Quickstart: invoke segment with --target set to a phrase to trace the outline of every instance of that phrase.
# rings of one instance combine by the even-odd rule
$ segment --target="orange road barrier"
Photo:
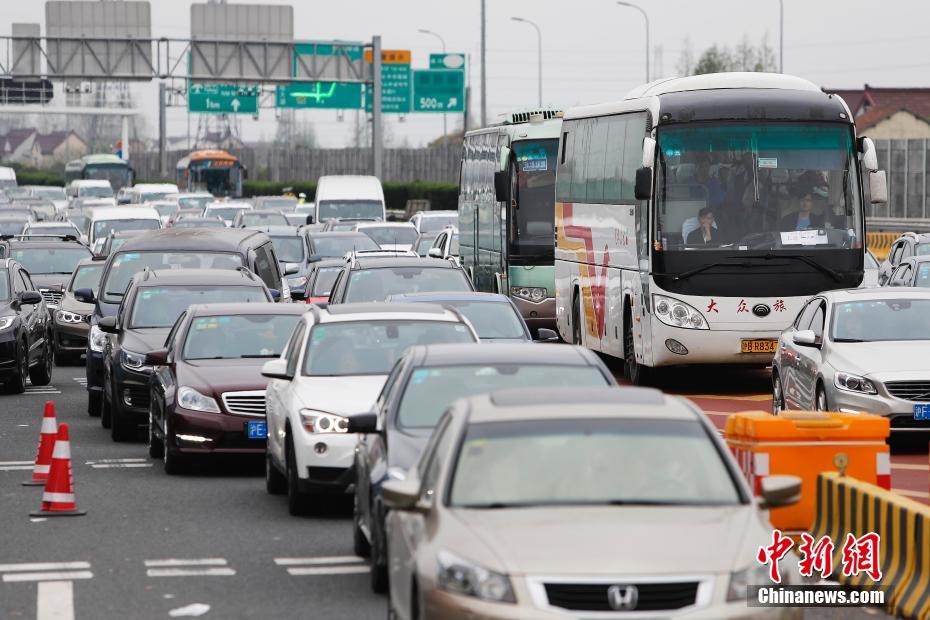
[[[867,232],[866,244],[868,249],[872,251],[877,260],[882,261],[886,259],[892,245],[902,234],[894,232]]]
[[[42,421],[38,446],[31,479],[22,483],[25,486],[44,486],[49,476],[49,472],[52,459],[52,454],[57,434],[57,423],[54,403],[46,400]]]
[[[35,517],[62,516],[83,516],[87,512],[78,510],[75,499],[72,471],[68,424],[63,423],[59,427],[53,452],[49,476],[42,499],[41,510],[29,514]]]

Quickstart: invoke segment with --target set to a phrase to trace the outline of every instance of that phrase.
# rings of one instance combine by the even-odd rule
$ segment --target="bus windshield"
[[[551,263],[554,255],[554,208],[556,161],[558,146],[558,139],[515,141],[512,146],[516,170],[516,177],[513,187],[517,206],[508,213],[511,223],[509,230],[509,252],[511,259],[538,260]]]
[[[132,184],[131,174],[128,165],[122,164],[86,164],[82,178],[86,179],[107,180],[110,184],[114,191]],[[113,196],[112,192],[108,194],[98,194],[86,193],[81,195],[96,196],[104,196],[108,197]]]
[[[202,160],[191,163],[189,168],[190,182],[189,191],[204,191],[216,196],[223,196],[238,195],[240,191],[240,168],[237,161],[230,160]]]
[[[329,200],[320,202],[319,206],[319,222],[321,223],[336,218],[370,218],[381,220],[383,217],[384,206],[382,202],[377,200]]]
[[[848,124],[808,123],[703,123],[659,128],[658,137],[658,165],[655,204],[655,237],[652,244],[657,251],[756,250],[784,250],[790,252],[861,247],[863,241],[861,208],[852,131]]]

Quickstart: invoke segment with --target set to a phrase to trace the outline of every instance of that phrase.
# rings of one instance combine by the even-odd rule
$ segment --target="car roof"
[[[317,323],[326,323],[361,320],[369,321],[376,320],[429,320],[459,322],[463,321],[460,315],[456,312],[439,305],[431,304],[403,305],[384,302],[364,302],[329,305],[325,309],[312,304],[308,306]]]
[[[311,268],[315,267],[320,268],[331,268],[329,267],[341,268],[345,266],[345,260],[342,258],[327,258],[311,263]]]
[[[156,219],[160,220],[160,216],[156,210],[150,207],[138,206],[130,207],[92,207],[89,215],[94,219]]]
[[[301,232],[298,227],[294,226],[274,225],[276,226],[270,226],[262,227],[261,230],[263,230],[270,236],[301,236]],[[275,213],[279,213],[276,210]]]
[[[215,316],[238,315],[294,315],[301,316],[310,310],[306,304],[292,304],[268,302],[264,303],[254,302],[252,303],[230,303],[196,304],[189,307],[189,316]]]
[[[362,253],[357,253],[355,263],[352,269],[372,269],[402,267],[437,268],[448,269],[459,269],[458,265],[449,260],[436,258],[405,256],[383,256],[367,257]]]
[[[226,286],[244,285],[257,286],[263,286],[262,282],[251,272],[245,269],[166,269],[164,270],[144,270],[135,274],[134,279],[138,281],[138,285],[143,287],[154,286],[167,286],[191,284]]]
[[[366,237],[368,236],[356,231],[326,231],[308,230],[307,235],[311,237],[336,238],[359,238],[359,236]]]
[[[851,301],[857,301],[883,299],[910,298],[915,299],[930,299],[930,288],[912,287],[895,287],[874,287],[836,290],[823,292],[820,295],[836,303]]]
[[[467,398],[469,423],[535,420],[545,419],[562,420],[569,418],[646,418],[670,420],[695,421],[700,420],[700,413],[680,397],[666,395],[656,389],[635,387],[575,387],[541,388],[500,390]]]
[[[502,343],[493,345],[483,344],[441,344],[419,345],[409,348],[410,353],[419,361],[417,365],[432,366],[479,364],[541,364],[575,366],[599,366],[596,356],[586,349],[568,345],[543,345],[528,343]]]
[[[136,229],[130,229],[128,230],[123,230],[111,232],[109,236],[116,238],[134,238],[153,231],[148,230]]]
[[[90,249],[76,238],[67,240],[62,238],[46,238],[16,239],[8,239],[11,248],[31,247],[36,248],[52,248],[64,246],[87,249],[90,253]]]
[[[182,229],[170,228],[151,231],[145,235],[131,239],[120,248],[120,254],[129,251],[156,251],[160,250],[169,251],[183,250],[212,251],[237,251],[242,243],[257,235],[267,238],[265,234],[260,231],[249,229],[223,228],[192,228]]]
[[[253,209],[249,213],[249,215],[281,215],[281,212],[275,209]]]
[[[397,222],[379,221],[360,221],[355,225],[357,229],[376,227],[384,227],[407,228],[414,228],[413,225],[408,222]]]
[[[30,222],[28,225],[29,228],[48,228],[65,226],[66,227],[72,227],[71,223],[67,221],[44,221],[40,222]]]
[[[420,211],[415,214],[421,217],[440,216],[458,215],[456,210],[429,210],[427,211]]]
[[[455,301],[470,301],[486,303],[500,303],[509,304],[511,300],[507,296],[495,293],[483,292],[420,292],[416,293],[404,293],[392,295],[387,300],[391,302],[415,302],[413,303],[430,302],[439,303]]]

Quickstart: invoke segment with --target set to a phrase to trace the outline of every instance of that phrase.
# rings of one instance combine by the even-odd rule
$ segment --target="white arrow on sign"
[[[451,108],[456,106],[457,104],[457,97],[450,97],[448,101],[448,105],[447,107]]]
[[[194,84],[191,88],[191,92],[195,94],[199,94],[201,93],[203,89],[202,85],[198,84]]]
[[[240,106],[240,101],[236,98],[234,98],[231,103],[231,106],[234,112],[237,112]]]

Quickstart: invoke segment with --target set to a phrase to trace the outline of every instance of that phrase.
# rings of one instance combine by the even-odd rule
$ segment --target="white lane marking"
[[[53,386],[27,386],[24,392],[26,394],[61,394],[60,390]]]
[[[197,617],[206,614],[210,609],[210,605],[202,603],[195,603],[186,606],[170,610],[169,613],[169,617]]]
[[[189,569],[173,568],[165,568],[163,569],[148,569],[146,573],[148,577],[178,577],[201,576],[232,576],[236,574],[235,570],[231,568],[193,568]]]
[[[227,560],[220,558],[208,558],[204,559],[171,559],[145,560],[144,564],[147,568],[164,567],[193,566],[227,566]]]
[[[109,464],[95,464],[90,467],[97,469],[108,468],[146,468],[154,466],[152,463],[111,463]]]
[[[82,561],[74,561],[72,562],[56,562],[34,563],[4,564],[0,564],[0,572],[31,571],[62,570],[89,569],[91,563]]]
[[[85,464],[90,465],[108,463],[131,463],[146,462],[149,460],[145,458],[120,458],[118,459],[103,459],[87,461],[86,460]]]
[[[36,616],[37,620],[74,620],[73,591],[73,583],[69,581],[48,581],[39,583],[37,589],[37,611]]]
[[[306,567],[296,567],[287,569],[288,574],[295,576],[321,575],[357,574],[370,572],[370,568],[366,565],[364,566],[328,566]]]
[[[0,466],[0,471],[24,471],[31,470],[35,467],[32,465],[17,465],[15,466]]]
[[[34,461],[0,461],[0,466],[26,465],[32,465]]]
[[[354,556],[340,556],[318,557],[296,558],[274,558],[275,565],[284,566],[315,565],[350,564],[367,562],[363,557]]]
[[[56,572],[40,572],[3,574],[3,582],[53,581],[68,581],[78,579],[89,579],[93,577],[92,571],[60,571]]]
[[[73,378],[73,380],[78,383],[86,386],[87,382],[87,378],[85,377],[77,377]]]
[[[39,518],[30,518],[30,521],[34,523],[36,523],[43,522],[47,520],[47,518],[41,517]]]

